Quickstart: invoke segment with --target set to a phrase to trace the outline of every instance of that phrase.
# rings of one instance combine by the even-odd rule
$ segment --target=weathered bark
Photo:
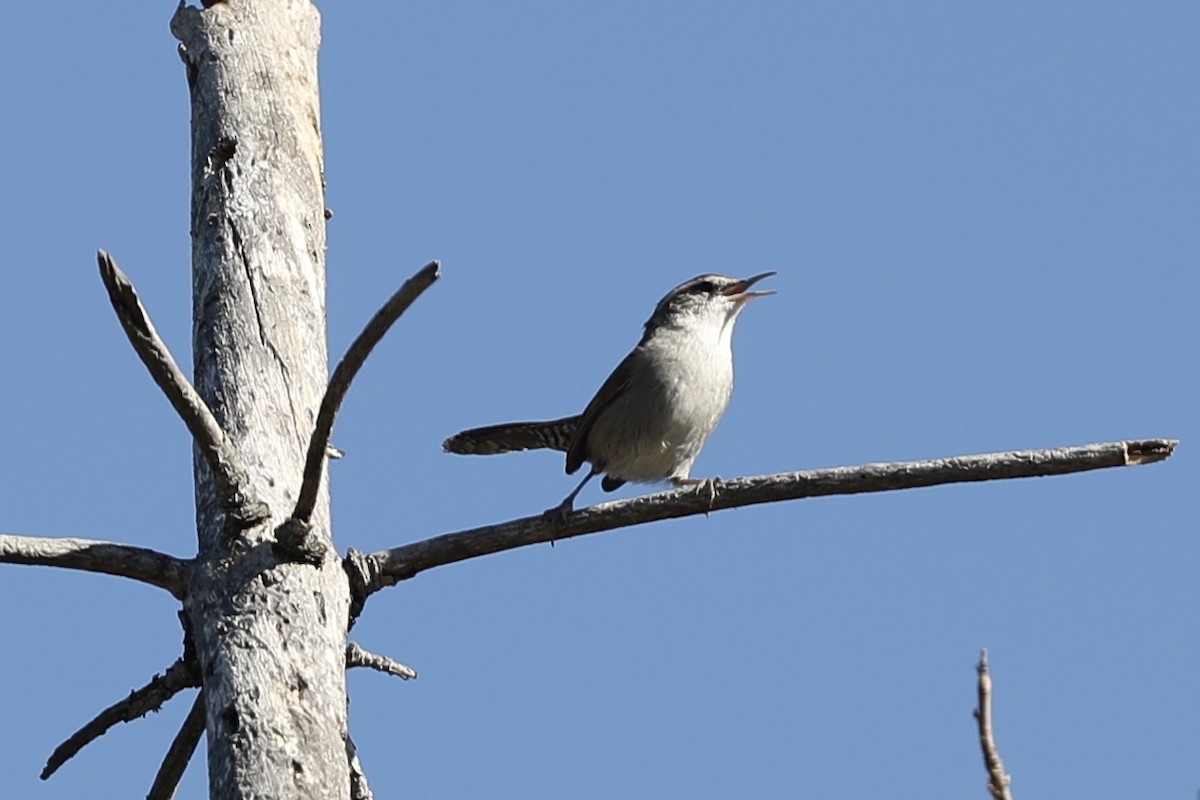
[[[306,449],[328,374],[325,335],[325,216],[317,73],[320,17],[308,0],[242,0],[202,9],[180,7],[171,24],[187,69],[192,106],[194,384],[239,454],[258,513],[246,514],[245,497],[223,497],[201,452],[194,457],[199,552],[185,606],[201,669],[206,707],[210,797],[348,798],[345,677],[348,592],[346,577],[332,547],[327,485],[322,484],[311,519],[311,536],[326,554],[319,566],[292,563],[272,545],[299,492]]]

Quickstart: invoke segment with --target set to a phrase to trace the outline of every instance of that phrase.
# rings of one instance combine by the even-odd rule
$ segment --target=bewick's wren
[[[702,482],[689,477],[692,465],[728,406],[733,386],[732,335],[736,321],[749,299],[775,293],[748,291],[755,283],[776,273],[768,272],[746,279],[704,274],[677,286],[658,303],[637,346],[614,370],[581,415],[548,421],[511,423],[465,430],[444,441],[444,451],[462,454],[491,454],[542,448],[566,451],[566,473],[574,474],[585,461],[592,465],[588,474],[557,508],[565,512],[591,478],[603,473],[602,488],[610,492],[627,482],[650,483],[668,480],[678,486]]]

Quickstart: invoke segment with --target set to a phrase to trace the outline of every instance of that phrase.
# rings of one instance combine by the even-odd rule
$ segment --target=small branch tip
[[[325,456],[336,417],[351,383],[371,352],[396,321],[419,296],[439,277],[440,262],[434,259],[405,282],[376,313],[352,343],[334,371],[326,388],[310,437],[299,496],[291,517],[297,521],[307,523],[313,512],[325,465]]]
[[[195,669],[182,658],[173,663],[162,675],[155,675],[147,685],[131,692],[126,697],[105,709],[55,749],[40,775],[41,780],[46,780],[85,746],[106,733],[113,726],[122,722],[130,722],[152,711],[156,711],[173,696],[184,689],[200,686],[200,678]]]
[[[418,675],[417,671],[389,657],[367,651],[355,642],[348,642],[346,652],[346,668],[363,667],[373,669],[406,680],[416,679]]]
[[[112,306],[125,335],[155,382],[166,396],[187,427],[212,472],[218,493],[224,505],[231,506],[236,502],[255,503],[245,469],[212,412],[180,368],[154,326],[132,283],[107,251],[99,250],[97,256],[101,276]]]
[[[1179,441],[1171,439],[1156,439],[1152,440],[1129,441],[1125,442],[1126,461],[1127,465],[1140,465],[1164,460],[1172,455]]]
[[[977,666],[977,706],[974,712],[983,759],[988,778],[988,789],[994,800],[1012,800],[1011,789],[1011,777],[1006,771],[995,741],[992,720],[992,691],[993,687],[988,668],[987,649],[982,648]]]

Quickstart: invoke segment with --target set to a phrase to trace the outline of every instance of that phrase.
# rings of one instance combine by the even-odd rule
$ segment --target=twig
[[[428,569],[487,554],[659,520],[699,514],[722,509],[810,497],[887,491],[954,483],[1065,474],[1102,468],[1149,463],[1169,457],[1178,441],[1157,439],[1103,443],[1055,449],[1004,452],[920,461],[871,464],[748,477],[718,482],[702,491],[689,487],[589,507],[561,517],[551,512],[445,535],[359,557],[358,569],[366,568],[363,597]]]
[[[1010,787],[1011,778],[1005,771],[1004,766],[995,742],[992,724],[991,702],[992,682],[988,670],[987,649],[982,649],[977,667],[978,679],[978,708],[973,712],[977,724],[984,764],[989,778],[988,789],[994,800],[1013,800]]]
[[[157,773],[151,788],[147,795],[147,800],[171,800],[206,728],[205,694],[202,688],[196,695],[192,707],[171,744]]]
[[[127,697],[107,708],[54,750],[40,776],[45,781],[66,762],[88,744],[101,736],[117,723],[131,721],[159,708],[182,689],[200,686],[199,678],[194,669],[181,658],[173,664],[161,675],[157,675],[145,686],[130,693]]]
[[[189,562],[149,549],[87,539],[36,537],[0,533],[0,563],[52,566],[108,574],[137,580],[169,591],[181,600],[186,590]]]
[[[235,519],[248,526],[269,516],[269,510],[253,496],[247,474],[226,434],[207,405],[180,369],[152,323],[131,282],[108,253],[101,249],[98,253],[100,273],[119,321],[132,346],[189,430],[213,475],[214,483],[224,509]]]
[[[292,519],[307,523],[314,509],[325,462],[326,452],[336,415],[353,379],[373,349],[405,310],[434,282],[440,277],[440,262],[435,260],[429,263],[404,283],[372,318],[349,348],[332,375],[321,403],[308,448],[302,485]]]
[[[347,734],[345,742],[349,767],[350,781],[350,794],[351,800],[373,800],[374,796],[369,786],[367,778],[356,748],[351,737]]]
[[[347,644],[346,655],[346,664],[348,668],[359,667],[366,667],[407,680],[415,679],[418,673],[411,668],[394,660],[389,657],[367,651],[355,642],[351,642]]]

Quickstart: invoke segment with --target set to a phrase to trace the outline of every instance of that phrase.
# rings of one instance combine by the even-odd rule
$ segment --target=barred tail
[[[569,449],[580,415],[548,421],[509,423],[470,429],[456,434],[445,440],[442,447],[445,452],[460,454],[487,455],[534,449],[550,449],[565,452]]]

